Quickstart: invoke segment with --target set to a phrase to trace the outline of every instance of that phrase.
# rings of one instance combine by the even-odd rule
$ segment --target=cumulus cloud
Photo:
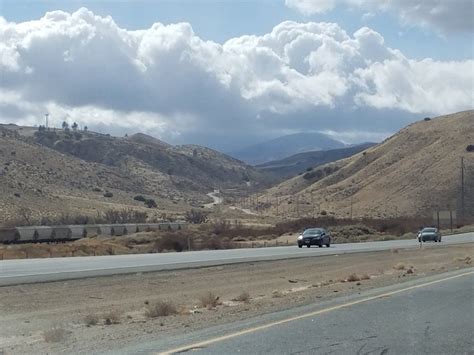
[[[449,1],[443,0],[343,0],[337,2],[334,0],[285,0],[285,4],[290,8],[294,9],[307,16],[324,13],[334,9],[338,5],[357,7],[365,10],[385,12],[389,11],[394,12],[398,15],[403,24],[419,26],[431,27],[444,32],[458,31],[472,32],[474,28],[473,15],[474,17],[474,3],[470,0],[453,0]],[[363,16],[365,17],[370,16],[374,13],[370,12]]]
[[[339,131],[368,130],[378,129],[381,133],[396,129],[417,115],[447,113],[472,107],[473,61],[443,62],[428,59],[416,60],[405,57],[399,50],[387,47],[382,35],[365,26],[351,35],[335,23],[298,23],[289,21],[279,24],[269,33],[259,36],[252,35],[233,38],[223,44],[203,40],[195,34],[190,24],[184,23],[165,25],[157,23],[147,29],[132,31],[121,28],[109,17],[100,17],[84,8],[72,13],[57,11],[48,13],[39,20],[20,23],[9,23],[0,17],[0,118],[2,122],[41,123],[45,111],[58,122],[65,119],[94,127],[122,127],[123,131],[138,130],[147,131],[169,141],[187,141],[229,149],[261,137],[290,130],[295,131],[306,129]]]

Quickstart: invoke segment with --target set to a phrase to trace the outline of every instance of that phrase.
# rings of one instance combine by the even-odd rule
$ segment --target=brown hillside
[[[59,130],[37,132],[35,128],[0,125],[0,223],[21,218],[21,210],[28,210],[36,221],[45,216],[57,215],[62,213],[96,215],[98,211],[131,207],[148,211],[149,216],[158,216],[162,213],[182,212],[194,206],[199,207],[210,199],[205,195],[216,188],[247,187],[249,180],[252,186],[264,185],[267,181],[265,176],[241,162],[210,149],[199,147],[175,147],[140,135],[138,140],[126,138],[118,138],[91,132],[66,132]],[[157,200],[158,209],[145,209],[143,202],[133,200],[137,194]],[[113,197],[103,197],[106,191],[113,193]]]
[[[324,211],[337,216],[346,217],[350,215],[351,200],[354,217],[370,216],[375,217],[395,216],[432,215],[433,210],[451,208],[460,211],[461,157],[464,156],[465,166],[465,190],[466,216],[474,216],[474,152],[467,152],[467,146],[474,143],[474,111],[471,110],[411,124],[380,144],[353,156],[315,169],[272,188],[259,200],[271,202],[270,213],[276,213],[276,196],[280,200],[278,212],[290,215],[312,215]]]

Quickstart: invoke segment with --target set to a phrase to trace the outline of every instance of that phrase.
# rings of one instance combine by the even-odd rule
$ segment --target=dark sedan
[[[432,241],[437,242],[441,242],[441,235],[438,229],[436,228],[424,228],[419,232],[418,236],[418,240],[419,242]]]
[[[299,248],[302,248],[305,244],[308,248],[312,245],[316,245],[321,248],[324,244],[326,247],[330,247],[331,240],[331,236],[325,229],[321,228],[311,228],[305,230],[298,238],[297,242]]]

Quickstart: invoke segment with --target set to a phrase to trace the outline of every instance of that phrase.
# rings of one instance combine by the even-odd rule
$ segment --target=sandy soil
[[[230,322],[300,305],[315,303],[342,295],[400,282],[404,280],[471,266],[474,244],[458,246],[448,246],[438,245],[432,248],[388,251],[271,262],[264,262],[186,270],[96,278],[63,282],[27,285],[0,288],[0,354],[51,353],[95,353],[124,345],[148,341],[175,333],[183,333],[213,325]],[[171,316],[151,318],[146,315],[148,309],[159,301],[164,301],[176,307],[177,314]],[[208,292],[212,292],[218,303],[216,307],[203,308],[200,301]],[[249,294],[249,301],[245,301],[245,294]],[[243,300],[235,301],[240,295]]]

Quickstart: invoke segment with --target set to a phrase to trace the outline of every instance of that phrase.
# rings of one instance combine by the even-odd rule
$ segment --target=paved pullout
[[[339,244],[333,245],[329,248],[306,248],[300,249],[295,246],[246,249],[218,250],[175,253],[168,253],[106,256],[11,260],[0,261],[0,286],[28,283],[53,281],[131,273],[170,270],[259,261],[280,260],[304,257],[386,250],[394,248],[417,248],[420,244],[415,240],[393,240],[391,241]],[[443,236],[443,244],[451,244],[470,243],[474,241],[474,233],[465,233],[451,236]],[[436,247],[438,243],[424,243],[425,247]]]
[[[474,331],[474,301],[472,297],[474,282],[474,269],[471,268],[415,280],[397,285],[369,291],[359,295],[340,298],[326,303],[301,307],[219,327],[215,327],[186,335],[186,340],[179,337],[158,340],[153,344],[145,344],[121,350],[127,353],[178,353],[190,351],[194,353],[217,354],[472,354],[474,350],[472,335]]]

